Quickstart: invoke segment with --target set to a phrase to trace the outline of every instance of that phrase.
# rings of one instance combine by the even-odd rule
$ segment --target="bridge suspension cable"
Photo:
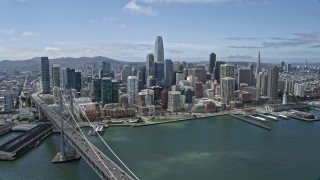
[[[76,121],[69,107],[67,107],[67,108],[70,113],[73,120],[74,120],[80,131],[80,132],[85,140],[87,141],[90,147],[93,151],[95,155],[99,158],[100,161],[112,176],[113,178],[117,179],[112,172],[106,165],[102,160],[100,156],[99,156],[94,148],[93,148],[91,143],[90,142],[86,137],[81,129],[79,125]],[[62,96],[63,99],[66,104],[67,104],[67,103],[64,96]],[[66,123],[68,126],[74,130],[69,123]],[[62,117],[61,117],[62,119],[64,118]],[[65,122],[67,122],[66,120]]]
[[[126,166],[126,165],[116,154],[105,141],[100,135],[99,133],[96,133],[105,145],[110,151],[117,159],[133,176],[138,180],[140,179]],[[84,112],[81,108],[79,108],[82,113],[84,116],[86,120],[87,120],[91,127],[93,127],[92,124]],[[72,91],[71,93],[73,93]]]

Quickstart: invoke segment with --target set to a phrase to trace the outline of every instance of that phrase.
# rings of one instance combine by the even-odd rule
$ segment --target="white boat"
[[[261,117],[249,115],[249,117],[256,119],[263,122],[267,122],[267,120]]]
[[[95,132],[101,134],[99,135],[103,135],[105,130],[104,131],[104,127],[102,126],[98,126],[95,128]]]

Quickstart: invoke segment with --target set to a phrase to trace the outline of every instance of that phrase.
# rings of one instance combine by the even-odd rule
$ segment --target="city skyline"
[[[154,51],[154,39],[157,35],[163,37],[165,59],[180,60],[208,60],[210,52],[215,52],[219,61],[223,57],[235,57],[239,59],[256,59],[258,51],[261,51],[261,61],[265,58],[280,58],[289,59],[293,58],[306,59],[310,62],[315,62],[319,56],[320,40],[320,26],[317,22],[320,14],[320,2],[316,0],[311,0],[304,2],[279,1],[267,0],[263,1],[249,0],[236,1],[230,0],[128,0],[96,2],[80,2],[76,1],[56,2],[33,0],[4,0],[0,2],[2,8],[0,19],[0,60],[21,60],[35,57],[48,56],[52,58],[64,57],[99,56],[104,56],[114,59],[126,61],[145,61],[146,54]]]

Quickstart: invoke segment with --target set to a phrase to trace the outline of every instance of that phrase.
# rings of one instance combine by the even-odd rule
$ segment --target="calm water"
[[[114,128],[108,128],[104,138],[118,155],[140,179],[149,179],[156,180],[170,179],[174,180],[181,179],[244,179],[248,180],[265,179],[320,179],[320,122],[311,123],[294,120],[286,120],[272,123],[272,130],[268,131],[227,116],[202,120],[198,120],[134,128],[130,127]],[[63,164],[52,164],[51,160],[59,149],[59,134],[54,134],[48,138],[38,147],[25,154],[16,161],[10,162],[0,162],[0,179],[99,179],[86,163],[82,160]],[[105,153],[110,154],[96,136],[88,138]],[[18,133],[11,133],[0,138],[0,144],[18,135]],[[310,110],[319,115],[319,111]]]

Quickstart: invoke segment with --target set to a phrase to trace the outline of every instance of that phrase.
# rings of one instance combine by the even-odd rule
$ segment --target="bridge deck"
[[[85,139],[78,131],[74,130],[70,124],[65,123],[64,130],[64,136],[68,139],[70,143],[87,162],[99,176],[103,179],[114,179],[129,180],[134,179],[130,176],[97,148],[93,145],[87,141]],[[61,129],[60,122],[60,116],[54,111],[39,97],[38,98],[38,93],[32,94],[32,98],[37,105],[41,107],[41,109],[45,115],[59,130]],[[95,154],[97,153],[99,157]]]

